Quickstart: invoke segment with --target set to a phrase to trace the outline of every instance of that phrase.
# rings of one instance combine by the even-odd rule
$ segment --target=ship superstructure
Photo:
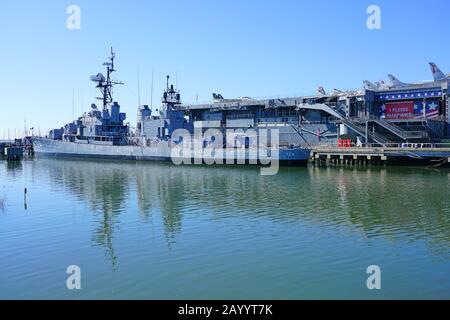
[[[90,77],[90,80],[95,83],[102,96],[96,98],[102,102],[102,107],[100,108],[95,104],[91,104],[91,110],[83,115],[72,123],[66,124],[63,128],[51,130],[49,135],[52,139],[84,144],[123,145],[128,143],[127,138],[129,131],[129,126],[124,123],[127,114],[120,112],[120,106],[117,102],[113,101],[113,86],[123,83],[111,79],[112,74],[116,71],[114,65],[115,53],[111,48],[111,54],[108,61],[103,64],[106,68],[106,77],[101,73]]]
[[[166,89],[163,94],[162,101],[162,106],[157,111],[158,115],[153,115],[148,105],[143,105],[139,107],[137,123],[137,130],[136,135],[141,138],[142,144],[146,145],[152,142],[165,141],[169,140],[176,129],[187,129],[192,133],[192,128],[185,116],[185,113],[180,106],[182,105],[180,92],[174,88],[174,86],[169,84],[170,77],[167,75],[166,82]]]

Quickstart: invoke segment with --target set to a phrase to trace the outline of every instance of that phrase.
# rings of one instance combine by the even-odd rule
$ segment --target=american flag
[[[425,114],[426,118],[430,118],[429,119],[437,117],[439,114],[439,105],[438,101],[432,100],[424,102],[426,105],[425,110]],[[414,118],[422,118],[424,117],[423,108],[423,101],[416,101],[414,105]]]

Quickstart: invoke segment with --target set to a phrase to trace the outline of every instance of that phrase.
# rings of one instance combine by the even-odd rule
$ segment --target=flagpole
[[[423,115],[426,120],[426,98],[424,98],[423,101]]]

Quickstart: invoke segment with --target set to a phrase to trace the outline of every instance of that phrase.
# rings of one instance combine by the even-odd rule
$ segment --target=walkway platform
[[[322,146],[314,147],[311,153],[313,162],[319,162],[323,161],[341,164],[382,164],[388,162],[393,162],[397,164],[429,164],[435,163],[450,164],[450,148],[423,148],[401,147],[359,147],[343,148]]]

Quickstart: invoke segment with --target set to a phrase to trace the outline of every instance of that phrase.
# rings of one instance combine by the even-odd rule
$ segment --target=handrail
[[[385,120],[381,119],[372,119],[374,120],[370,120],[382,126],[405,140],[409,138],[422,138],[427,137],[427,136],[426,132],[420,131],[409,131],[399,127]]]
[[[379,144],[375,143],[364,143],[360,146],[352,146],[359,149],[372,148],[379,148],[388,149],[392,148],[401,149],[417,149],[421,150],[432,149],[450,149],[450,143],[388,143],[384,145]],[[338,148],[338,143],[322,143],[314,147],[317,148]]]
[[[367,132],[367,136],[378,143],[382,145],[384,145],[390,141],[386,139],[386,138],[376,133],[369,131],[366,132],[365,128],[364,128],[359,124],[347,119],[343,119],[342,122],[348,126],[353,130],[364,136],[365,136]]]

